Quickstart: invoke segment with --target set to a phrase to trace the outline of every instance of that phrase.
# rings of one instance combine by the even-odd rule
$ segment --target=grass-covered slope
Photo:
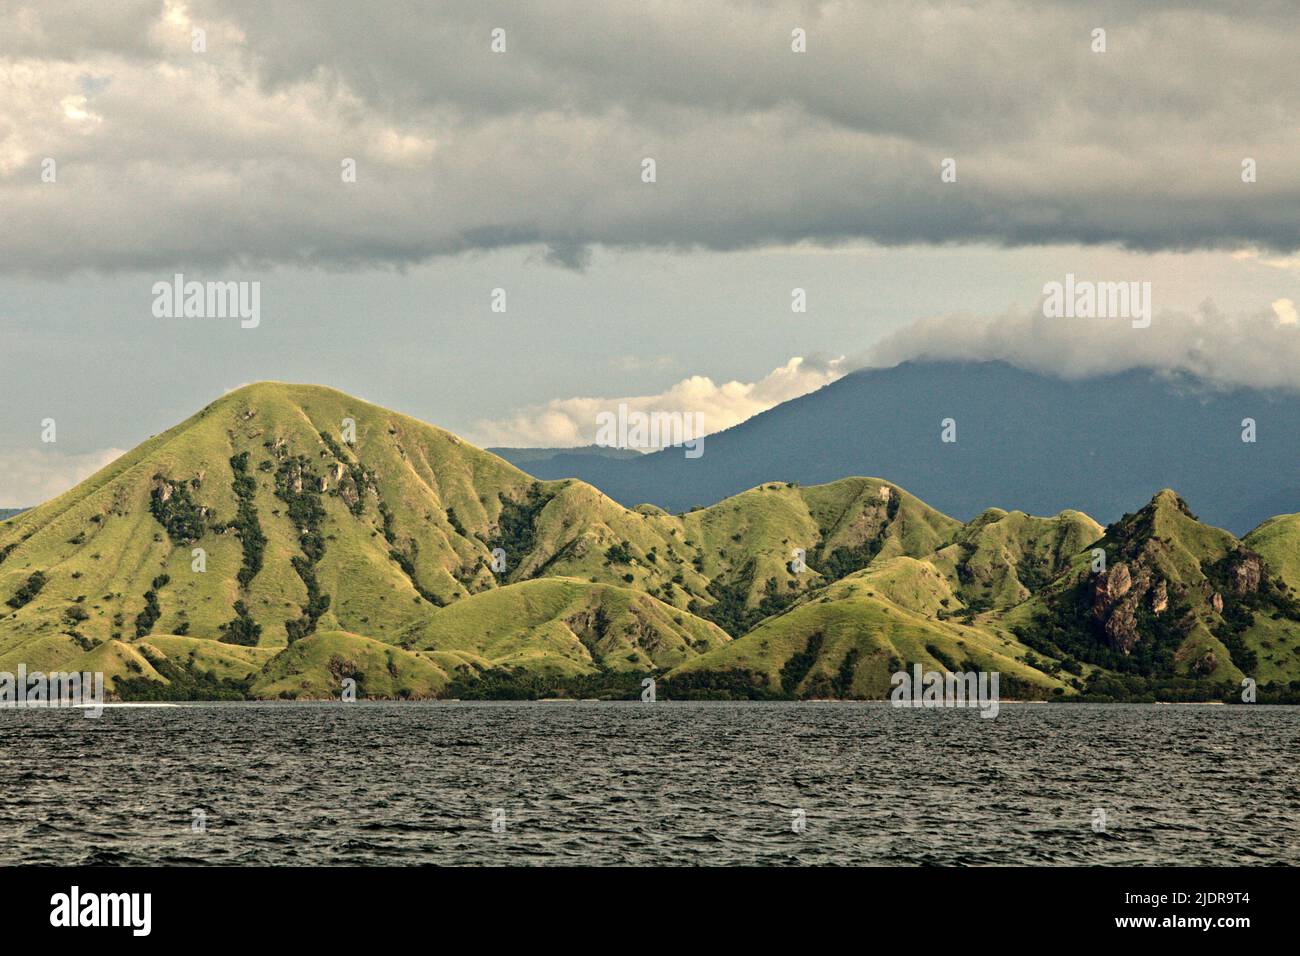
[[[919,662],[928,670],[998,671],[1002,676],[1001,693],[1008,698],[1045,698],[1065,691],[1061,682],[1019,660],[1027,648],[997,629],[962,625],[937,618],[938,607],[952,595],[944,577],[930,563],[899,556],[886,562],[880,569],[862,572],[819,591],[784,614],[769,619],[737,641],[682,664],[668,674],[667,685],[674,695],[720,697],[823,697],[879,699],[888,696],[891,674]]]
[[[1238,693],[1244,676],[1259,682],[1269,699],[1291,699],[1300,688],[1300,602],[1286,574],[1294,567],[1297,524],[1286,517],[1268,523],[1244,543],[1224,531],[1200,523],[1176,494],[1166,489],[1145,508],[1104,529],[1076,511],[1043,518],[992,509],[955,531],[950,540],[924,558],[877,556],[865,568],[800,595],[783,614],[768,618],[735,642],[677,666],[667,684],[681,695],[883,697],[891,673],[915,663],[938,670],[997,670],[1007,697],[1082,696],[1091,699],[1221,699]]]
[[[137,697],[336,697],[349,676],[363,695],[405,697],[488,694],[627,693],[641,675],[670,674],[668,685],[687,693],[751,693],[758,696],[880,696],[894,662],[1000,670],[1005,695],[1038,696],[1096,691],[1098,676],[1185,680],[1216,688],[1247,675],[1279,687],[1300,677],[1297,625],[1297,515],[1267,521],[1243,542],[1196,521],[1173,491],[1104,530],[1079,511],[1041,518],[992,508],[964,526],[886,480],[854,477],[812,487],[768,481],[710,507],[674,516],[650,505],[627,509],[580,480],[542,481],[440,429],[326,388],[263,382],[227,394],[184,422],[150,439],[65,494],[0,523],[0,670],[102,669],[118,694]],[[1106,573],[1091,570],[1094,547],[1107,554]]]
[[[1300,602],[1300,514],[1279,515],[1263,523],[1243,539],[1243,547],[1260,555],[1267,569],[1273,573],[1270,607],[1257,609],[1251,612],[1251,622],[1243,634],[1243,644],[1256,655],[1258,679],[1281,683],[1295,680],[1300,670],[1300,626],[1295,615],[1286,613],[1283,609],[1291,606],[1283,598]]]
[[[547,578],[527,581],[481,593],[439,613],[405,646],[463,654],[467,667],[526,667],[562,673],[591,673],[601,669],[641,673],[668,668],[730,641],[728,635],[715,625],[630,588],[590,583],[571,578]]]
[[[317,632],[299,641],[273,658],[252,677],[250,696],[263,698],[314,699],[339,699],[345,679],[355,680],[355,696],[409,699],[437,697],[448,682],[448,674],[431,658],[362,636],[339,631]]]
[[[468,592],[473,567],[487,552],[482,542],[459,535],[446,515],[453,508],[465,527],[486,533],[503,508],[501,496],[521,495],[532,482],[515,468],[437,429],[323,388],[264,383],[232,392],[180,425],[140,446],[67,493],[0,526],[0,594],[15,592],[37,573],[41,591],[3,622],[3,643],[62,640],[69,654],[97,641],[122,640],[160,631],[278,648],[318,628],[357,626],[390,641],[438,603]],[[345,418],[355,422],[356,444],[349,447],[341,440]]]
[[[926,556],[958,530],[961,525],[890,483],[875,478],[847,478],[826,485],[806,488],[784,483],[767,483],[708,508],[683,515],[687,543],[695,552],[695,567],[707,579],[707,600],[693,602],[687,606],[714,621],[738,638],[765,618],[783,611],[811,590],[868,566],[873,561],[899,555]]]
[[[70,668],[90,654],[109,665],[110,679],[169,681],[150,661],[250,684],[253,693],[279,695],[287,687],[258,675],[279,652],[326,631],[446,655],[446,666],[526,661],[540,667],[667,668],[723,643],[831,576],[847,573],[879,554],[927,552],[957,524],[885,482],[857,478],[810,490],[782,484],[763,485],[704,511],[674,517],[651,507],[628,510],[580,481],[541,482],[440,429],[326,388],[265,382],[229,393],[167,432],[150,439],[68,492],[0,524],[0,665]],[[306,693],[319,691],[319,669],[307,681]],[[794,571],[796,552],[808,559]]]
[[[1108,527],[1103,537],[1073,559],[1068,569],[1028,601],[1008,612],[1004,621],[1034,649],[1084,660],[1114,673],[1158,681],[1179,678],[1233,688],[1246,676],[1262,684],[1288,684],[1300,674],[1300,607],[1291,588],[1266,557],[1227,532],[1199,522],[1176,492],[1164,489],[1146,507]],[[1286,558],[1284,528],[1270,551],[1280,562]],[[1270,544],[1267,531],[1255,542]]]
[[[1242,542],[1246,547],[1260,554],[1290,589],[1300,591],[1300,513],[1277,516],[1266,521],[1247,535]]]
[[[967,606],[979,609],[1010,607],[1020,603],[1066,568],[1071,558],[1104,534],[1102,527],[1086,515],[1076,511],[1065,511],[1051,518],[1030,516],[1018,511],[1009,512],[990,508],[962,528],[948,545],[935,554],[934,565],[944,572]]]

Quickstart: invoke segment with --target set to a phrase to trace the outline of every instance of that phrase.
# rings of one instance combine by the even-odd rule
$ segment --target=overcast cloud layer
[[[0,3],[0,270],[57,274],[79,268],[160,270],[277,264],[400,265],[463,250],[542,242],[556,261],[580,266],[590,245],[741,248],[802,241],[1116,243],[1143,250],[1256,247],[1277,254],[1300,249],[1300,79],[1300,6],[1293,3],[742,3],[546,4],[297,2],[73,3]],[[642,158],[656,159],[658,182],[641,182]],[[940,163],[956,159],[957,183],[940,183]],[[356,159],[358,183],[341,182],[342,159]],[[1092,29],[1107,30],[1107,53],[1091,52]],[[789,50],[795,27],[807,30],[807,53]],[[1245,157],[1258,163],[1258,183],[1240,181]],[[490,34],[505,28],[507,53],[491,53]],[[57,183],[40,181],[45,157],[57,162]],[[194,29],[206,30],[206,53],[192,51]]]
[[[1069,319],[1044,317],[1042,311],[991,318],[948,316],[924,320],[887,337],[872,348],[866,365],[889,368],[907,360],[971,361],[1002,360],[1030,370],[1068,378],[1083,378],[1141,368],[1192,374],[1214,386],[1300,389],[1300,333],[1296,305],[1290,298],[1274,301],[1271,311],[1248,315],[1227,315],[1208,303],[1195,313],[1158,312],[1149,328],[1135,329],[1128,319]]]

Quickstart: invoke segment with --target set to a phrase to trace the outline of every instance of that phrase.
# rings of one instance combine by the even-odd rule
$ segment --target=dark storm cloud
[[[591,245],[734,249],[786,243],[1111,243],[1142,250],[1255,247],[1288,252],[1300,247],[1300,60],[1293,52],[1300,14],[1292,4],[881,3],[589,4],[198,2],[189,4],[131,3],[86,13],[83,4],[0,5],[0,200],[7,218],[0,253],[10,271],[305,264],[339,268],[405,264],[466,250],[541,243],[553,262],[580,268]],[[1243,184],[1240,164],[1248,156],[1258,163],[1258,183]],[[642,158],[656,159],[658,182],[641,183]],[[40,181],[45,157],[58,162],[57,184]],[[342,159],[356,159],[358,182],[341,182]],[[807,53],[790,52],[795,27],[807,30]],[[940,163],[956,160],[957,182],[940,182]],[[1091,52],[1093,28],[1106,29],[1106,53]],[[505,29],[507,53],[488,48],[494,28]],[[192,50],[192,30],[205,30],[205,52]]]

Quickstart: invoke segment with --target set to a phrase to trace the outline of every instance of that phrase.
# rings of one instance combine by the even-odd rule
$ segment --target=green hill
[[[1243,544],[1263,557],[1278,576],[1282,578],[1290,589],[1300,591],[1300,514],[1278,515],[1263,523],[1243,539]]]
[[[665,687],[689,695],[878,697],[897,662],[1000,670],[1006,697],[1101,695],[1102,679],[1111,696],[1147,694],[1155,682],[1181,680],[1202,697],[1220,696],[1245,673],[1278,688],[1300,676],[1296,623],[1297,515],[1267,521],[1243,542],[1198,522],[1172,491],[1105,530],[1077,511],[1044,518],[991,509],[964,526],[883,479],[855,477],[813,487],[770,481],[709,507],[674,516],[649,505],[628,510],[579,480],[542,481],[440,429],[323,387],[262,382],[227,394],[182,423],[150,439],[65,494],[0,523],[0,669],[102,669],[116,694],[140,698],[332,697],[350,676],[363,696],[393,697],[634,694],[642,674],[666,677]],[[1105,548],[1110,568],[1100,579],[1090,569],[1092,547]]]
[[[409,638],[404,646],[461,654],[466,662],[459,667],[463,674],[472,665],[499,667],[525,666],[536,670],[565,673],[593,673],[602,669],[642,673],[670,667],[731,641],[719,627],[633,589],[588,583],[571,578],[550,578],[527,581],[482,593],[439,612],[418,634]]]
[[[1065,511],[1051,518],[1033,517],[1018,511],[1008,512],[990,508],[958,531],[951,544],[936,553],[934,562],[947,576],[966,605],[979,608],[1006,608],[1020,603],[1066,568],[1071,558],[1082,549],[1102,536],[1103,528],[1086,515],[1075,511]]]
[[[260,666],[298,641],[326,631],[462,656],[480,666],[511,666],[519,659],[544,668],[666,668],[711,648],[760,619],[822,580],[817,571],[790,571],[795,547],[847,567],[877,552],[925,551],[955,524],[899,490],[892,509],[882,497],[883,482],[856,479],[817,489],[765,485],[701,512],[675,517],[653,508],[625,509],[581,481],[541,482],[444,431],[326,388],[263,382],[227,394],[173,429],[152,438],[67,493],[0,524],[0,592],[9,603],[0,622],[0,663],[62,669],[95,652],[115,680],[168,682],[153,663],[178,654],[181,667],[252,683],[251,692],[280,694],[286,690],[195,651],[196,641],[264,651]],[[546,652],[527,644],[546,635],[560,642]],[[304,693],[319,691],[319,676],[302,678]],[[542,578],[567,584],[515,589]],[[527,595],[532,611],[521,614],[518,595]],[[565,600],[538,601],[543,592]],[[577,621],[595,614],[586,630]]]
[[[1002,674],[1002,694],[1012,699],[1041,699],[1065,691],[1062,683],[1018,660],[1027,649],[1010,636],[993,628],[969,626],[939,619],[940,606],[953,595],[943,575],[931,563],[898,556],[822,589],[784,614],[769,619],[738,640],[680,665],[668,674],[667,686],[674,695],[717,697],[823,697],[881,699],[888,695],[891,674],[919,662],[928,670],[997,671]]]
[[[1246,675],[1263,684],[1289,685],[1300,673],[1300,608],[1291,589],[1265,557],[1224,530],[1201,524],[1177,493],[1167,489],[1158,493],[1147,507],[1116,522],[1092,548],[1076,556],[1068,569],[1030,600],[1008,612],[1004,622],[1034,649],[1061,657],[1073,657],[1119,675],[1169,684],[1179,678],[1234,689]],[[1099,673],[1099,693],[1123,695],[1123,691]],[[1278,558],[1286,557],[1286,528],[1271,543]],[[1093,547],[1105,553],[1104,571],[1097,567]]]

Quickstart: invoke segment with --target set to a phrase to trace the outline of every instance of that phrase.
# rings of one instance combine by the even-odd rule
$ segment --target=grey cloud
[[[889,3],[845,6],[790,2],[631,5],[447,3],[357,4],[197,0],[186,6],[133,2],[116,17],[76,13],[82,5],[11,3],[0,8],[0,87],[8,115],[0,120],[0,199],[9,226],[0,237],[0,269],[53,274],[84,268],[152,270],[285,264],[348,268],[406,264],[470,250],[537,244],[555,264],[581,269],[592,246],[736,249],[786,243],[1110,243],[1146,251],[1253,246],[1281,253],[1300,247],[1300,126],[1300,59],[1293,56],[1300,9],[1288,4]],[[61,164],[56,186],[39,181],[40,160],[48,155]],[[1259,163],[1259,183],[1240,182],[1240,163],[1248,155]],[[189,50],[189,29],[208,30],[208,53]],[[794,26],[808,30],[808,53],[788,51]],[[1094,26],[1108,30],[1108,53],[1088,51]],[[355,157],[360,181],[341,184],[339,162]],[[658,160],[658,183],[639,182],[644,156]],[[958,183],[940,183],[939,162],[956,158]],[[507,29],[507,54],[489,52],[489,32]],[[64,101],[84,95],[84,118],[68,117]]]
[[[72,62],[89,55],[107,52],[126,57],[151,58],[158,53],[151,37],[151,29],[166,12],[164,0],[115,0],[111,3],[86,3],[79,0],[40,0],[36,2],[5,0],[0,5],[0,19],[4,27],[0,57],[33,57]]]

